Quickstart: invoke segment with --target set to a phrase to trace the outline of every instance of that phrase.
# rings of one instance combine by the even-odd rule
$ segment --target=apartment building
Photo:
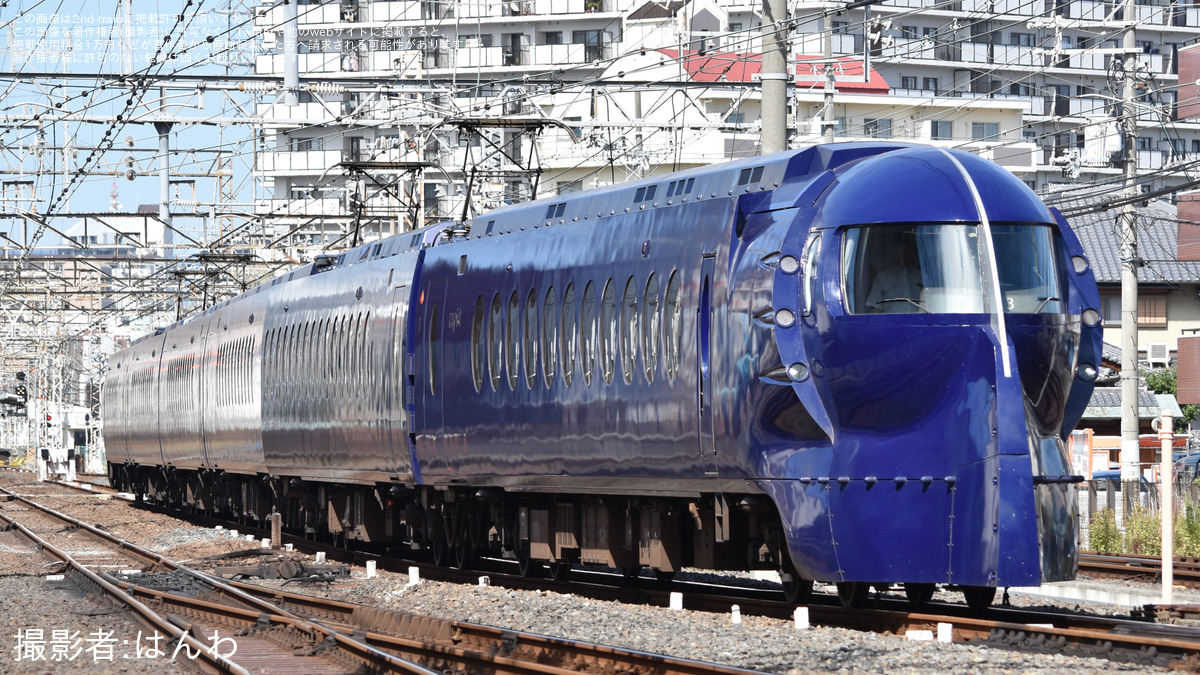
[[[522,0],[511,2],[428,0],[300,0],[297,18],[299,91],[294,105],[282,94],[257,106],[256,169],[260,187],[256,211],[297,257],[522,200],[759,153],[761,107],[758,89],[761,3],[713,0],[650,2],[643,0]],[[1118,174],[1112,65],[1122,19],[1120,5],[1092,1],[1028,0],[891,0],[826,16],[836,3],[792,3],[790,141],[795,146],[821,140],[826,123],[823,67],[812,60],[823,53],[828,32],[836,60],[832,121],[838,140],[872,137],[967,148],[1007,166],[1036,190]],[[1200,153],[1200,126],[1175,120],[1176,49],[1200,34],[1200,6],[1138,5],[1142,98],[1137,153],[1142,171],[1156,172]],[[284,6],[266,3],[255,15],[265,48],[256,65],[258,74],[283,77],[287,69]],[[1163,172],[1149,187],[1184,180]]]
[[[868,8],[846,12],[832,21],[838,53],[862,53],[864,38],[875,28],[877,57],[873,62],[895,90],[964,100],[1008,100],[1025,106],[1021,137],[1038,145],[1037,170],[1025,179],[1039,190],[1052,190],[1055,185],[1119,175],[1121,170],[1113,158],[1121,146],[1116,120],[1120,113],[1124,3],[1086,0],[965,0],[956,3],[927,0],[891,0]],[[1136,150],[1139,173],[1160,175],[1142,184],[1147,193],[1186,181],[1184,177],[1170,175],[1169,168],[1200,158],[1200,125],[1178,117],[1179,49],[1200,37],[1200,6],[1164,0],[1138,0],[1134,20],[1138,56],[1138,129]],[[1006,131],[1004,127],[972,125],[972,137],[988,137],[993,130]],[[806,33],[799,42],[801,51],[810,51],[813,37]],[[821,6],[815,3],[796,8],[800,16]],[[818,22],[807,21],[800,32],[815,31]]]

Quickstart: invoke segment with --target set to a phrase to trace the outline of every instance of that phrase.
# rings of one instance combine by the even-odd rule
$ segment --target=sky
[[[112,211],[115,202],[128,212],[159,201],[159,179],[157,173],[158,133],[147,115],[181,120],[170,131],[171,163],[189,173],[211,173],[214,148],[223,148],[239,154],[234,164],[240,200],[250,201],[247,126],[220,127],[203,123],[234,116],[220,91],[168,90],[165,101],[153,81],[176,74],[228,76],[233,79],[250,73],[257,42],[250,8],[240,0],[132,0],[126,19],[125,3],[95,0],[11,0],[0,7],[0,47],[0,148],[6,172],[1,179],[34,185],[35,205],[11,186],[3,193],[5,210],[28,209],[54,214]],[[214,180],[199,177],[172,186],[172,198],[210,202],[216,197]],[[60,74],[130,74],[148,77],[140,84],[99,87],[96,79],[59,79]],[[24,219],[0,219],[0,230],[18,239],[29,226]],[[85,119],[49,120],[63,110]],[[43,246],[57,242],[52,231],[38,241]],[[199,223],[181,222],[180,227],[200,227]],[[97,174],[119,170],[120,177]],[[27,116],[40,113],[41,119],[30,121]],[[89,170],[74,176],[77,168]]]

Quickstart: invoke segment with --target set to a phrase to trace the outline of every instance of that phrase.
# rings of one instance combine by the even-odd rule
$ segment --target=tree
[[[1167,394],[1176,395],[1177,389],[1177,369],[1173,364],[1170,368],[1140,371],[1146,386],[1149,390],[1157,394]],[[1190,404],[1181,406],[1183,416],[1174,420],[1175,432],[1185,432],[1189,423],[1195,420],[1200,414],[1200,405]]]

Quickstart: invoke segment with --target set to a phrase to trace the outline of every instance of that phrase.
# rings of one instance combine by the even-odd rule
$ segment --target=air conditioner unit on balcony
[[[1147,343],[1147,361],[1151,367],[1159,366],[1166,367],[1169,365],[1170,355],[1169,345],[1166,343]]]

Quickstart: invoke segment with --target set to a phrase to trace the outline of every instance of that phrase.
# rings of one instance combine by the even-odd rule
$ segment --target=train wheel
[[[675,571],[658,570],[654,570],[656,580],[660,582],[669,582],[673,580],[676,574]]]
[[[838,582],[837,586],[839,601],[844,608],[860,608],[865,605],[870,587],[870,584],[865,582]]]
[[[459,540],[458,545],[453,548],[454,556],[453,562],[456,569],[465,570],[471,569],[474,559],[474,548],[471,544],[467,534],[463,533]]]
[[[932,583],[905,583],[904,588],[906,596],[911,606],[916,607],[923,606],[931,600],[936,589],[936,585]]]
[[[533,561],[527,545],[521,545],[517,553],[518,574],[522,577],[532,577],[539,570],[540,566]]]
[[[793,569],[779,571],[786,603],[797,605],[807,605],[811,598],[814,584],[813,580],[804,579]]]
[[[444,566],[449,561],[449,548],[446,542],[434,540],[430,545],[430,550],[433,564],[438,567]]]
[[[623,567],[619,569],[624,578],[630,580],[634,580],[640,577],[641,571],[641,567]]]
[[[557,581],[564,581],[568,579],[570,571],[570,563],[561,561],[557,562],[551,562],[549,565],[550,574],[551,578]]]
[[[967,604],[972,610],[981,610],[989,607],[994,599],[996,592],[996,587],[965,586],[961,588]]]

